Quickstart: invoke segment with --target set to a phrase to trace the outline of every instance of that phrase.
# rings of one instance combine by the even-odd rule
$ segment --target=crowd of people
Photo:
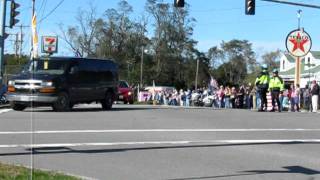
[[[167,92],[163,91],[155,93],[152,98],[157,104],[177,106],[209,106],[215,108],[229,108],[248,109],[262,111],[267,111],[268,104],[267,103],[267,95],[270,94],[272,101],[272,108],[269,107],[269,111],[281,111],[285,110],[293,112],[298,112],[302,110],[306,111],[317,112],[319,103],[318,99],[320,91],[318,83],[314,80],[310,85],[300,88],[299,84],[294,85],[294,84],[285,85],[282,79],[278,74],[278,70],[272,70],[272,77],[270,77],[266,66],[262,66],[262,70],[260,74],[257,78],[254,84],[249,83],[239,86],[222,86],[199,88],[196,90],[174,90],[171,92]]]

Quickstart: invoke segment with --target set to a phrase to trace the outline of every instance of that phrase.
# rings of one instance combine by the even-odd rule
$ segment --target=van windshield
[[[66,61],[56,60],[32,60],[34,61],[30,61],[25,67],[23,71],[25,73],[44,74],[54,74],[59,75],[64,74],[65,71],[67,67],[68,63],[64,62]]]

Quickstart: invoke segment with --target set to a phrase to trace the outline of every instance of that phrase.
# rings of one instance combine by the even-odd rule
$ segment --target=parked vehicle
[[[12,78],[8,83],[8,92],[6,96],[11,105],[14,110],[21,111],[30,106],[52,106],[53,110],[58,111],[69,111],[75,104],[82,103],[100,102],[102,104],[102,108],[107,110],[112,108],[112,105],[116,97],[118,90],[118,66],[111,60],[94,59],[67,57],[51,57],[49,58],[42,58],[33,60],[28,63],[19,75]]]
[[[203,106],[204,104],[202,100],[203,100],[201,96],[203,95],[199,94],[201,93],[196,92],[192,93],[191,98],[192,106]]]
[[[203,106],[207,107],[211,107],[216,106],[215,99],[216,101],[216,96],[208,94],[204,95],[204,96],[202,100],[203,102]]]
[[[133,104],[134,102],[134,93],[133,89],[129,86],[127,82],[123,80],[121,80],[119,81],[118,90],[118,101],[123,101],[125,105],[126,104],[129,103],[129,104]]]

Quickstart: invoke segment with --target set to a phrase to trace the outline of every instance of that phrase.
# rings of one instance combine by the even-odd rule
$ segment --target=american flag
[[[35,12],[32,18],[31,28],[32,30],[32,51],[31,53],[33,54],[31,54],[33,58],[37,58],[38,56],[38,36],[36,28],[37,23],[36,19],[36,15]]]
[[[217,89],[218,88],[218,84],[216,80],[211,76],[210,77],[210,81],[209,86],[214,89]]]

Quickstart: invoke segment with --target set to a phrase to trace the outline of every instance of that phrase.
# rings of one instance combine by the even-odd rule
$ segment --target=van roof
[[[85,60],[83,59],[90,60],[105,60],[115,62],[113,59],[109,59],[93,58],[89,58],[91,57],[85,58],[80,57],[64,56],[51,56],[51,58],[50,56],[49,59],[56,60],[67,60],[65,59],[74,60]],[[48,58],[48,57],[41,57],[38,59],[44,59]]]

